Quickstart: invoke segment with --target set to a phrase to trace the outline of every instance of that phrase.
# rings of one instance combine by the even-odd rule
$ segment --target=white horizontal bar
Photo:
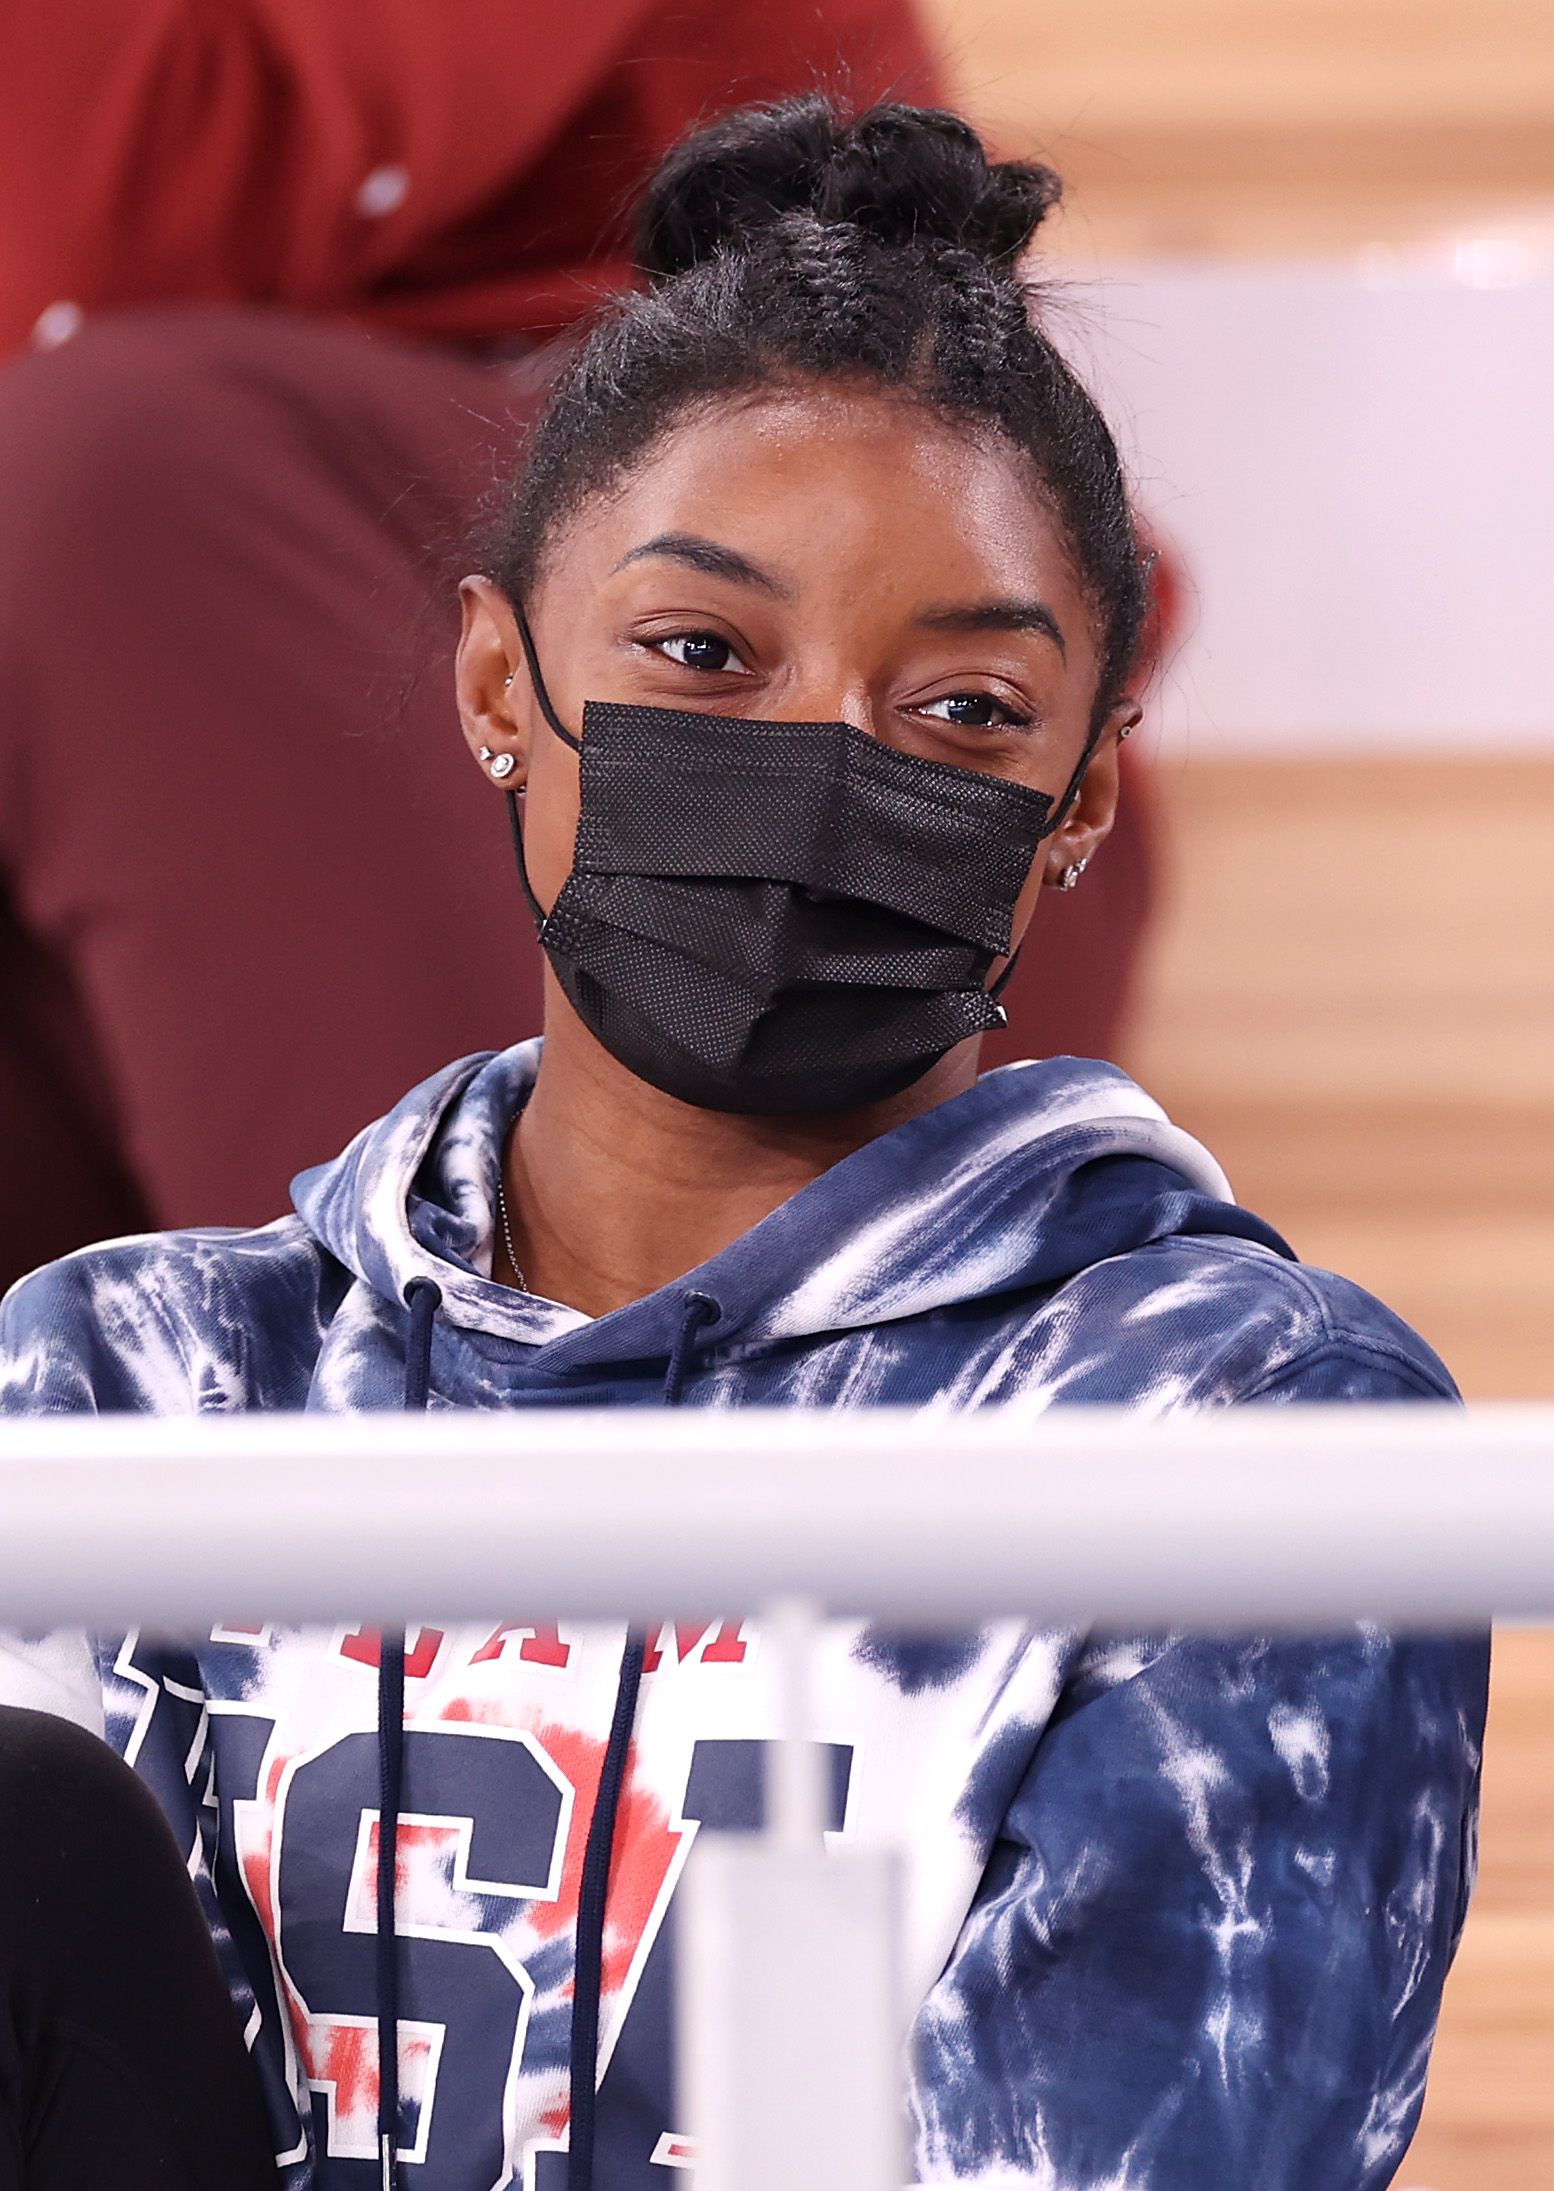
[[[398,1416],[261,1415],[169,1421],[137,1417],[26,1419],[0,1424],[0,1621],[34,1627],[79,1621],[197,1626],[218,1618],[599,1617],[735,1616],[791,1596],[830,1612],[930,1624],[1016,1613],[1059,1622],[1307,1623],[1366,1616],[1413,1624],[1554,1615],[1554,1407],[1337,1406],[1216,1411],[1157,1420],[1101,1409],[933,1415],[887,1411],[526,1410]]]

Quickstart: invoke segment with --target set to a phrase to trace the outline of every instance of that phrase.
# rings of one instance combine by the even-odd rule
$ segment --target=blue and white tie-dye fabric
[[[914,2018],[906,2072],[920,2182],[1001,2182],[1078,2191],[1382,2191],[1418,2112],[1439,1994],[1469,1888],[1488,1649],[1484,1637],[1120,1638],[997,1623],[966,1637],[906,1640],[840,1621],[827,1626],[819,1694],[840,1835],[903,1849]],[[1213,1160],[1114,1068],[1066,1059],[1009,1068],[855,1153],[675,1286],[597,1320],[490,1282],[499,1152],[538,1062],[534,1044],[441,1073],[296,1188],[296,1214],[257,1231],[188,1233],[107,1244],[35,1273],[0,1310],[0,1408],[11,1411],[397,1407],[403,1385],[409,1279],[438,1280],[432,1406],[655,1405],[690,1288],[716,1300],[682,1387],[685,1405],[1003,1405],[1032,1416],[1057,1402],[1116,1402],[1156,1411],[1251,1401],[1451,1399],[1447,1372],[1411,1331],[1357,1287],[1297,1264],[1276,1234],[1234,1205]],[[176,1645],[136,1636],[16,1643],[0,1659],[0,1696],[93,1716],[157,1790],[190,1854],[270,2100],[286,2183],[335,2189],[373,2181],[370,1942],[376,1636],[346,1623],[332,1632],[231,1626]],[[611,1707],[620,1630],[524,1625],[520,1607],[494,1631],[426,1621],[408,1651],[403,2034],[408,2178],[428,2191],[551,2190],[564,2166],[566,2046],[578,1861]],[[610,1894],[597,2178],[601,2191],[652,2191],[693,2157],[673,2110],[669,2044],[673,1890],[698,1825],[749,1825],[760,1809],[760,1750],[779,1724],[756,1626],[731,1620],[652,1641]],[[488,1885],[467,1878],[464,1851],[481,1845]]]

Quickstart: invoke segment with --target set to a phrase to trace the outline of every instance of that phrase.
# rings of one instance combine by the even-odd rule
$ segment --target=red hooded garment
[[[0,353],[20,346],[50,306],[93,310],[153,302],[273,304],[358,318],[400,333],[465,344],[563,325],[628,277],[622,238],[628,201],[666,146],[714,109],[829,84],[871,97],[931,98],[936,84],[922,36],[904,0],[669,0],[231,0],[14,0],[0,15],[0,78],[7,106],[0,161]],[[43,339],[73,323],[57,310]]]

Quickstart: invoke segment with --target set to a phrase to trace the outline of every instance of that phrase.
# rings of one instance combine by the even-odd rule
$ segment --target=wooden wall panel
[[[1067,248],[1110,255],[1172,251],[1305,251],[1400,240],[1554,203],[1554,7],[1549,0],[921,0],[965,107],[1013,149],[1047,154],[1071,182]]]
[[[1242,1199],[1280,1226],[1306,1260],[1341,1270],[1386,1298],[1437,1347],[1472,1396],[1554,1398],[1554,756],[1322,757],[1295,760],[1229,757],[1163,764],[1159,773],[1169,836],[1169,900],[1154,941],[1129,1061],[1145,1084],[1217,1151]]]

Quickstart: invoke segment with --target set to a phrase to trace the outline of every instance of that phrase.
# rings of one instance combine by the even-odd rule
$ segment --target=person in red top
[[[91,1238],[147,1226],[263,1221],[285,1206],[287,1181],[451,1054],[505,1044],[538,1023],[539,958],[501,839],[457,751],[440,562],[544,385],[557,340],[630,275],[623,217],[665,147],[716,108],[827,84],[856,99],[933,97],[934,67],[906,0],[589,0],[564,10],[525,0],[74,0],[63,10],[19,0],[0,17],[0,235],[0,826],[0,1138],[7,1149],[0,1283]],[[1105,856],[1007,992],[1012,1029],[987,1056],[1110,1049],[1148,894],[1148,814],[1136,796]]]

